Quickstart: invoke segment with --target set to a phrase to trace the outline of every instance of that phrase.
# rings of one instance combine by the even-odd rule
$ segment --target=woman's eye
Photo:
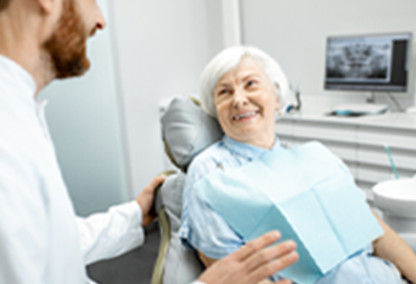
[[[221,89],[220,92],[219,90],[217,94],[219,95],[223,95],[227,93],[227,90],[225,89]]]
[[[256,84],[257,82],[254,80],[249,80],[246,84],[247,87],[250,87]]]

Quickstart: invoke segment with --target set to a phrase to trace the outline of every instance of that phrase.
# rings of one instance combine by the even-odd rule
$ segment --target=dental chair
[[[161,238],[158,256],[154,269],[151,284],[182,284],[189,283],[198,278],[205,268],[194,251],[182,245],[178,233],[181,221],[182,199],[182,192],[186,176],[186,171],[193,158],[204,149],[222,138],[223,133],[216,120],[203,112],[197,100],[190,98],[175,98],[166,109],[161,119],[162,135],[166,154],[177,169],[169,172],[166,180],[156,193],[155,209],[159,219]]]

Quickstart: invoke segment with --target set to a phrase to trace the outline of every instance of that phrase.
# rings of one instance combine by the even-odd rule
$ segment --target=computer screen
[[[407,89],[408,73],[410,58],[410,51],[411,33],[402,33],[398,34],[370,35],[346,36],[335,36],[327,38],[326,58],[325,89],[350,90],[381,91],[392,91],[405,92]]]

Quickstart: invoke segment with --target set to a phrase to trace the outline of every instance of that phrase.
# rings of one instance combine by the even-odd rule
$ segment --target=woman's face
[[[214,102],[216,109],[218,120],[224,132],[231,138],[237,141],[265,148],[270,148],[274,142],[275,116],[275,112],[280,106],[279,100],[275,92],[276,88],[265,73],[260,63],[256,60],[246,56],[236,67],[222,76],[218,81],[214,91]]]

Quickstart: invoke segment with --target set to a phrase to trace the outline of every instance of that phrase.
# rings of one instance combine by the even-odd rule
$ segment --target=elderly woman
[[[289,91],[288,82],[285,75],[278,64],[268,55],[256,48],[239,46],[225,49],[213,58],[202,73],[200,80],[200,92],[203,109],[210,115],[217,118],[225,134],[222,140],[216,143],[197,156],[189,167],[183,198],[182,223],[179,234],[183,242],[196,250],[202,262],[208,266],[241,247],[246,241],[241,232],[208,202],[195,189],[199,181],[218,170],[226,174],[255,162],[263,155],[282,147],[275,135],[275,115],[284,108],[285,99]],[[368,242],[368,247],[352,253],[328,272],[318,278],[316,283],[402,283],[397,268],[404,277],[416,283],[416,256],[412,251],[380,218],[376,219],[385,232],[382,236]],[[321,146],[325,154],[329,156],[330,167],[341,169],[345,175],[353,180],[343,162]],[[289,185],[291,180],[280,180]],[[273,280],[279,279],[280,275],[275,275]],[[307,208],[296,208],[301,211]]]

